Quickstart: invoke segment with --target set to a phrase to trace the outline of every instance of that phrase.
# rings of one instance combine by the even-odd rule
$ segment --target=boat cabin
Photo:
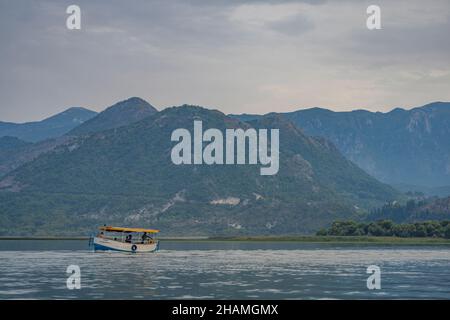
[[[130,228],[107,226],[99,227],[100,232],[95,236],[98,238],[107,239],[115,241],[124,243],[137,244],[151,244],[156,242],[155,236],[160,231],[154,229],[134,228]]]

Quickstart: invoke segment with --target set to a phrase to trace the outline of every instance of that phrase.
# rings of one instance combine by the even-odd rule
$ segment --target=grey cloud
[[[298,14],[293,17],[283,20],[270,23],[270,28],[278,32],[291,36],[298,36],[314,28],[314,23],[305,16]]]
[[[448,39],[450,4],[439,0],[425,8],[421,1],[380,1],[382,8],[383,30],[371,32],[365,28],[365,8],[369,2],[351,1],[288,1],[262,0],[248,1],[154,0],[109,1],[91,0],[75,1],[82,7],[82,31],[70,31],[65,28],[66,7],[74,1],[0,1],[0,94],[2,101],[0,108],[0,120],[24,121],[42,118],[71,106],[83,106],[98,110],[129,96],[141,96],[160,108],[187,102],[212,106],[226,112],[259,113],[319,105],[342,110],[355,105],[375,110],[383,110],[392,106],[414,106],[430,100],[450,100],[448,75],[450,44]],[[403,10],[408,5],[412,10]]]

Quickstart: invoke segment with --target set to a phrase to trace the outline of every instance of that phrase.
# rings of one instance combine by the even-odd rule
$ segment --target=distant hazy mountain
[[[184,106],[165,109],[131,125],[75,138],[11,172],[0,180],[0,234],[45,234],[86,234],[103,223],[133,226],[150,226],[162,229],[165,235],[184,235],[278,234],[311,233],[337,219],[356,219],[369,208],[395,198],[398,194],[392,188],[377,181],[341,155],[334,146],[324,139],[308,137],[293,124],[278,116],[267,116],[249,123],[244,123],[226,116],[220,112],[192,106]],[[172,147],[177,143],[170,141],[172,131],[178,128],[186,128],[192,132],[193,120],[202,120],[204,130],[211,128],[280,128],[280,169],[277,175],[261,177],[258,165],[173,165],[170,156]]]
[[[18,124],[19,123],[0,122],[0,137],[8,136],[15,137],[25,141],[36,142],[47,139],[61,136],[88,120],[94,117],[97,113],[93,111],[84,108],[74,107],[41,121],[24,123]]]
[[[98,114],[85,109],[78,108],[74,108],[50,118],[49,119],[53,124],[56,119],[70,119],[69,115],[74,115],[76,111],[83,110],[87,111],[91,115],[90,120],[84,122],[80,122],[78,127],[66,134],[68,130],[53,132],[55,136],[52,138],[40,141],[33,144],[29,144],[22,148],[18,148],[11,152],[3,149],[0,143],[0,177],[43,154],[52,150],[59,145],[66,144],[78,135],[85,135],[94,132],[115,128],[133,123],[158,111],[145,101],[139,98],[130,98],[130,99],[120,102],[106,109]],[[2,153],[8,156],[1,157]],[[30,134],[37,131],[31,130]],[[39,139],[29,139],[32,140],[41,140]]]
[[[101,112],[95,117],[72,130],[68,135],[79,135],[102,131],[127,125],[143,119],[157,112],[155,108],[143,99],[135,97],[133,97],[117,103]]]
[[[446,186],[450,185],[450,103],[436,102],[427,105],[409,110],[395,109],[388,113],[374,112],[359,110],[348,112],[336,112],[319,108],[306,109],[282,114],[286,118],[292,121],[309,135],[325,137],[334,143],[343,154],[373,176],[387,183],[394,184],[413,185],[431,187]],[[232,115],[244,121],[258,118],[258,115],[246,115]]]

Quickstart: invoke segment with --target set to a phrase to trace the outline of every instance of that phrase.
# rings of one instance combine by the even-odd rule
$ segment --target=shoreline
[[[450,239],[440,238],[422,238],[415,237],[411,238],[389,237],[361,236],[247,236],[225,237],[193,237],[160,237],[159,240],[164,241],[208,242],[295,242],[304,243],[355,244],[382,244],[405,245],[450,245]],[[0,240],[43,240],[60,241],[69,240],[88,241],[90,237],[82,236],[73,236],[69,237],[57,236],[17,237],[19,236],[2,236]]]

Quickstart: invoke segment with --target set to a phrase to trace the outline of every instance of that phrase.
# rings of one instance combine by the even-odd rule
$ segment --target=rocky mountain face
[[[348,112],[336,112],[319,108],[315,108],[280,114],[302,128],[307,135],[324,137],[334,143],[345,156],[367,172],[383,182],[396,185],[408,185],[413,189],[419,189],[425,187],[438,187],[450,185],[450,103],[438,102],[409,110],[397,108],[387,113],[359,110]],[[258,118],[258,115],[233,115],[243,121]]]

